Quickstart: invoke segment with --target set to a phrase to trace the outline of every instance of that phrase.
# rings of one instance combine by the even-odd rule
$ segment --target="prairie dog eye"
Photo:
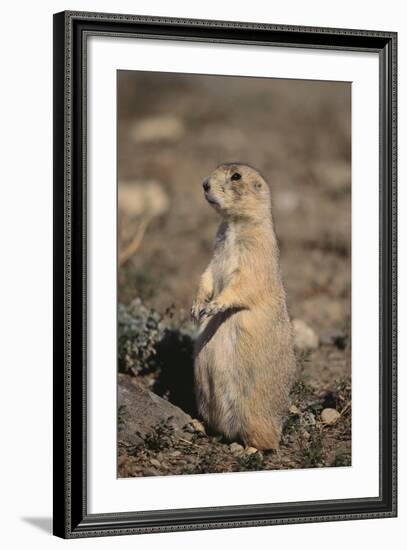
[[[241,179],[241,174],[237,172],[236,172],[232,174],[231,179],[233,181],[237,181]]]

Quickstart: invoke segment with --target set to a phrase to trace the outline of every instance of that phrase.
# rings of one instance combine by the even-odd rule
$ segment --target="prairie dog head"
[[[252,167],[245,164],[235,163],[222,164],[208,177],[202,183],[205,197],[209,204],[225,219],[237,219],[260,220],[265,217],[270,217],[270,192],[267,183],[257,170]]]

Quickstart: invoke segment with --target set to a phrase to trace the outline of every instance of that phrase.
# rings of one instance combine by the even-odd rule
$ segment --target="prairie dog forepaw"
[[[191,317],[193,321],[198,322],[199,320],[199,313],[202,308],[205,306],[201,303],[196,301],[194,301],[191,308]]]
[[[200,321],[201,317],[201,313],[205,308],[207,306],[208,302],[204,302],[197,300],[195,300],[192,305],[191,310],[191,319],[197,323]]]
[[[224,312],[227,308],[228,307],[224,304],[219,303],[215,301],[213,301],[203,306],[199,312],[199,321],[203,321],[220,313]]]

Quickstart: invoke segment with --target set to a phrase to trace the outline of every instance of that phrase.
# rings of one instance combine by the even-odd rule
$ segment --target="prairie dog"
[[[204,420],[215,430],[231,440],[238,440],[257,449],[277,449],[279,444],[284,416],[288,407],[289,394],[295,372],[295,362],[292,339],[292,330],[287,310],[285,293],[280,274],[278,246],[273,226],[269,187],[261,175],[251,166],[239,163],[221,164],[203,183],[204,195],[208,202],[222,218],[216,237],[213,256],[207,268],[201,277],[198,291],[190,313],[200,327],[196,344],[194,370],[198,411]]]

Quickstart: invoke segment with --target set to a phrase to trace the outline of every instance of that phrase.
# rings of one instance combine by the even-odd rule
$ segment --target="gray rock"
[[[174,436],[181,435],[184,427],[192,421],[191,417],[180,409],[157,395],[143,388],[132,380],[128,375],[119,374],[118,383],[119,430],[118,437],[121,440],[129,443],[135,445],[142,443],[145,437],[153,432],[158,425],[163,424],[173,430]]]

